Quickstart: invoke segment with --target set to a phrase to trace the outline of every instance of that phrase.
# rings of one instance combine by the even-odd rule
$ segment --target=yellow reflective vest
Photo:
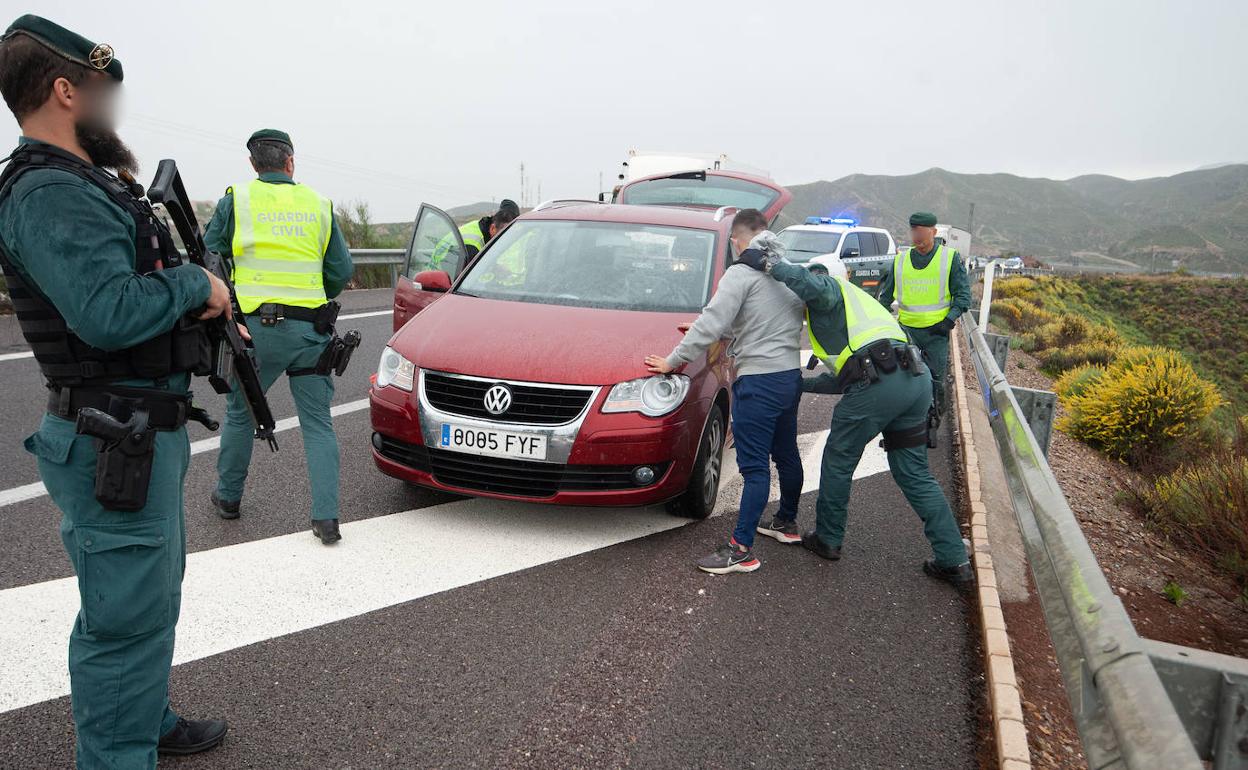
[[[268,183],[258,179],[231,189],[234,208],[234,234],[232,244],[235,288],[241,310],[245,313],[253,312],[262,304],[269,302],[316,309],[327,302],[323,281],[323,261],[332,229],[332,203],[305,185]]]
[[[895,256],[893,278],[894,290],[899,306],[899,317],[902,324],[914,328],[927,328],[943,320],[948,315],[952,302],[950,287],[950,278],[953,266],[953,249],[940,244],[925,268],[920,270],[914,266],[912,258],[913,247],[899,253]]]
[[[890,339],[903,343],[907,342],[907,337],[889,311],[885,309],[867,293],[844,278],[834,277],[841,288],[843,300],[842,307],[845,317],[846,334],[848,343],[835,359],[831,358],[815,336],[810,323],[809,309],[806,315],[808,332],[813,352],[833,373],[839,374],[846,361],[856,352],[876,341]]]

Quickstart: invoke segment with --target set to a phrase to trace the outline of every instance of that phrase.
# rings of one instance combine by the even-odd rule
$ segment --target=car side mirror
[[[842,251],[841,256],[843,258],[851,258],[858,257],[860,253],[859,249],[851,248],[847,248]]]
[[[415,276],[414,281],[422,291],[426,291],[442,293],[449,291],[451,284],[451,279],[447,272],[439,270],[431,270],[419,273]]]

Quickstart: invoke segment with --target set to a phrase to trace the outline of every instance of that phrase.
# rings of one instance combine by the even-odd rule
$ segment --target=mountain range
[[[916,210],[932,211],[945,223],[973,231],[972,251],[977,254],[1020,253],[1058,264],[1074,261],[1085,266],[1147,271],[1177,266],[1201,272],[1248,273],[1248,164],[1225,164],[1160,178],[1128,180],[1102,175],[1086,175],[1063,181],[1002,174],[962,174],[936,168],[908,176],[850,175],[837,180],[787,186],[794,196],[777,225],[797,223],[812,215],[853,216],[868,225],[886,227],[901,243],[906,240],[908,214]]]

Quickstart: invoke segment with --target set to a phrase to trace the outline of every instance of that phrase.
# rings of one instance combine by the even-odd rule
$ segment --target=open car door
[[[727,206],[742,209],[754,208],[763,212],[769,222],[773,222],[793,196],[788,190],[768,178],[735,172],[708,170],[696,170],[651,176],[635,180],[623,186],[616,199],[618,203],[646,205],[668,205],[716,209]]]
[[[447,292],[466,262],[466,251],[460,234],[451,217],[436,207],[422,203],[415,221],[413,235],[407,251],[405,268],[396,285],[394,297],[393,328],[396,331],[427,306]]]

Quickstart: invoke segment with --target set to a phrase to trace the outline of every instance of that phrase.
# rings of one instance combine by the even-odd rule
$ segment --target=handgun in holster
[[[154,459],[156,430],[149,426],[149,413],[134,400],[113,398],[109,409],[116,414],[129,414],[128,419],[122,421],[107,412],[90,407],[79,410],[76,420],[76,433],[97,438],[97,459],[94,492],[97,501],[106,509],[130,512],[139,511],[146,505],[152,467]]]
[[[359,331],[351,330],[341,337],[335,334],[327,344],[315,366],[310,368],[288,370],[287,375],[293,377],[313,374],[325,376],[332,374],[342,376],[346,369],[356,348],[361,344],[362,337]]]

